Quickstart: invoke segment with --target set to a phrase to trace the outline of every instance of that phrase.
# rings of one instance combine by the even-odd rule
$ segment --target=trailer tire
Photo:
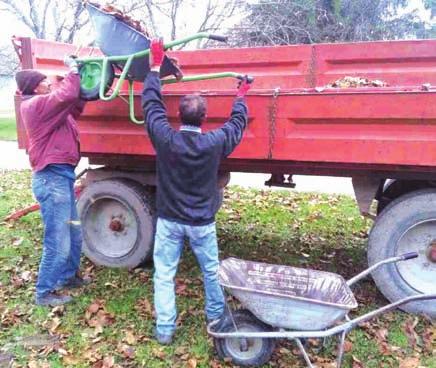
[[[243,352],[238,349],[238,342],[242,339],[228,338],[214,338],[214,345],[218,355],[222,359],[231,359],[233,364],[241,366],[260,366],[268,362],[271,358],[275,345],[275,340],[271,338],[257,338],[247,339],[247,351]],[[260,321],[249,311],[244,309],[233,312],[234,321],[239,331],[260,332],[271,331],[271,327]],[[224,325],[220,328],[219,332],[233,332],[235,329],[231,318],[228,318]]]
[[[368,249],[368,261],[370,266],[383,259],[414,251],[418,253],[419,257],[415,259],[382,266],[371,274],[379,290],[392,302],[413,295],[428,293],[436,293],[436,261],[435,257],[436,249],[436,191],[432,189],[425,189],[412,192],[402,196],[391,202],[377,218],[369,236]],[[420,301],[402,305],[401,309],[410,313],[425,314],[436,319],[436,303],[432,301]]]
[[[77,206],[82,225],[84,254],[95,264],[109,267],[126,268],[133,268],[145,261],[152,255],[155,228],[154,207],[154,199],[152,193],[136,182],[125,179],[111,179],[94,182],[86,187],[79,197]]]

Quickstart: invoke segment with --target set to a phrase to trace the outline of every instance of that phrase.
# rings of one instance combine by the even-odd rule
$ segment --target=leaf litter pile
[[[42,226],[39,213],[32,213],[13,223],[2,223],[0,229],[0,366],[40,368],[44,367],[86,367],[99,368],[122,367],[232,367],[231,362],[222,362],[215,355],[212,342],[205,332],[202,278],[195,260],[187,247],[176,280],[176,290],[178,297],[178,328],[173,346],[162,347],[153,340],[153,296],[151,263],[134,270],[109,269],[95,266],[84,258],[81,270],[94,281],[85,289],[70,292],[75,299],[72,304],[54,308],[37,307],[33,303],[34,286],[41,249]],[[349,277],[365,268],[365,245],[370,222],[361,217],[353,200],[345,196],[334,196],[286,191],[255,191],[233,187],[226,190],[224,203],[217,217],[220,258],[234,256],[246,259],[333,271]],[[369,367],[436,368],[436,325],[424,317],[409,316],[397,310],[363,324],[347,336],[344,367],[358,368]],[[0,220],[13,211],[33,203],[30,187],[30,172],[0,172]],[[355,315],[387,303],[369,278],[357,285],[355,294],[360,306]],[[317,367],[334,367],[336,341],[322,341],[311,339],[307,342],[311,358]],[[266,367],[305,367],[293,343],[282,340],[277,345],[272,360]]]
[[[94,2],[89,1],[88,3],[99,9],[104,12],[113,16],[117,19],[128,25],[140,33],[150,38],[150,35],[141,21],[135,19],[126,14],[120,9],[109,3],[101,4]]]
[[[373,80],[357,76],[346,76],[325,86],[325,88],[348,88],[369,87],[385,87],[389,85],[381,80]]]

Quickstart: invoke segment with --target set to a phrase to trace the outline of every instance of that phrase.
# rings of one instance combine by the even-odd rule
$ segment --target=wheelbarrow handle
[[[209,34],[208,38],[211,40],[213,40],[226,43],[228,42],[228,37],[219,35]]]
[[[376,263],[370,267],[350,279],[346,282],[348,286],[351,286],[365,277],[373,271],[379,267],[386,264],[413,259],[418,257],[418,253],[416,252],[410,252],[401,255],[385,259],[381,261]]]
[[[418,253],[416,252],[408,252],[410,253],[406,253],[400,256],[404,260],[408,260],[413,259],[418,257]]]
[[[254,77],[248,76],[233,72],[221,72],[219,73],[212,73],[196,75],[183,77],[180,81],[174,78],[168,79],[163,79],[161,84],[170,84],[184,82],[199,81],[215,79],[226,78],[235,78],[239,80],[246,78],[248,83],[252,83],[254,81]]]

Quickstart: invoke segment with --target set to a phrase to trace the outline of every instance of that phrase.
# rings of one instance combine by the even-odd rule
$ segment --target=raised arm
[[[224,133],[225,137],[223,148],[223,157],[226,157],[231,154],[236,147],[240,142],[242,138],[244,129],[246,128],[248,119],[248,111],[247,107],[243,98],[236,98],[233,104],[232,110],[230,118],[223,126],[220,130]]]
[[[160,81],[158,71],[150,71],[147,75],[144,81],[144,89],[142,95],[142,106],[143,108],[147,131],[153,143],[160,141],[164,141],[169,136],[171,129],[167,119],[167,112],[162,100]]]
[[[39,95],[35,98],[37,103],[35,107],[36,112],[41,120],[53,126],[46,126],[45,129],[50,130],[55,128],[59,125],[65,123],[65,119],[75,105],[79,101],[80,85],[80,79],[79,74],[73,71],[70,71],[65,78],[61,81],[56,89],[48,94]],[[55,119],[52,117],[59,117]]]
[[[168,122],[166,109],[162,100],[161,87],[159,76],[160,67],[163,61],[164,56],[163,41],[160,39],[151,40],[149,61],[151,70],[147,75],[144,81],[144,87],[142,95],[142,104],[147,130],[151,140],[155,144],[160,141],[162,142],[167,140],[171,132],[171,128]]]
[[[231,154],[236,147],[240,142],[242,138],[244,129],[246,128],[248,120],[248,109],[245,102],[245,95],[249,89],[250,85],[246,77],[240,84],[235,101],[234,101],[230,118],[224,125],[220,130],[224,133],[225,138],[223,148],[223,157],[226,157]]]

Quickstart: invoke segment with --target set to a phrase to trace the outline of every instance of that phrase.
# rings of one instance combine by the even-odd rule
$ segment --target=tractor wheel
[[[373,277],[378,288],[391,302],[413,295],[431,293],[436,294],[436,191],[432,188],[409,193],[398,198],[390,203],[377,218],[369,237],[368,254],[368,260],[370,265],[387,258],[410,252],[416,252],[420,255],[415,259],[384,265],[373,272]],[[436,319],[436,303],[432,301],[420,301],[406,304],[400,308],[411,313],[423,313]]]
[[[83,250],[86,256],[96,264],[111,267],[120,267],[133,268],[145,261],[152,255],[155,228],[154,209],[154,199],[151,193],[142,186],[134,181],[123,179],[109,179],[95,182],[86,187],[79,197],[78,204],[78,210],[82,225],[83,239]]]

